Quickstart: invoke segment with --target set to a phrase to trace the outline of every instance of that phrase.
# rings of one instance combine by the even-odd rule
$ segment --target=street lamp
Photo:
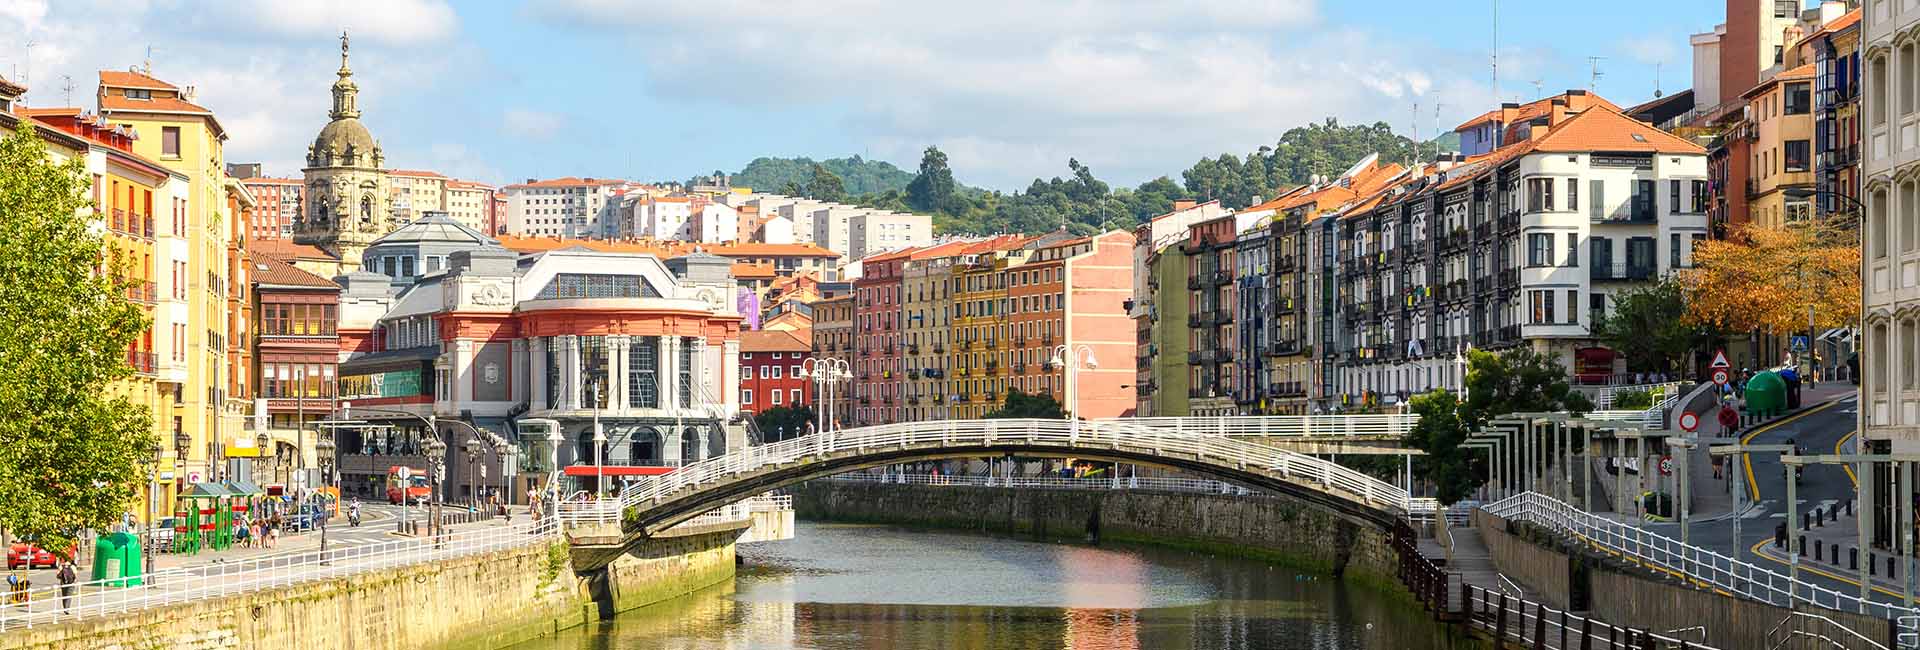
[[[469,494],[469,501],[471,505],[477,506],[477,489],[475,481],[475,463],[482,450],[478,438],[470,437],[463,444],[463,449],[466,454],[468,462]]]
[[[821,402],[826,407],[823,412],[815,415],[821,421],[815,429],[819,432],[827,432],[833,428],[835,419],[832,415],[835,384],[850,381],[852,377],[849,364],[845,359],[833,358],[810,358],[802,360],[800,375],[801,379],[810,379],[822,387],[817,389],[823,397]]]
[[[599,418],[600,406],[600,387],[596,384],[593,388],[593,428],[594,462],[596,477],[596,482],[594,488],[596,498],[604,496],[604,467],[603,450],[607,440]]]
[[[1080,369],[1080,363],[1069,365],[1067,359],[1070,353],[1074,360],[1083,362],[1086,370],[1097,370],[1097,361],[1091,348],[1083,343],[1070,350],[1067,344],[1055,346],[1051,361],[1053,365],[1064,368],[1065,376],[1065,396],[1067,400],[1066,410],[1069,419],[1077,419],[1077,375]]]

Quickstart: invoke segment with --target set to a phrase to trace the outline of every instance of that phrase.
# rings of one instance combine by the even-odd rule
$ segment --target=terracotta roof
[[[142,73],[130,71],[102,70],[99,74],[99,85],[115,87],[172,90],[179,90],[176,86]]]
[[[1270,210],[1277,210],[1281,204],[1289,199],[1296,194],[1301,192],[1310,190],[1310,186],[1306,185],[1298,185],[1293,187],[1273,198],[1260,204],[1246,208],[1241,211],[1246,212]]]
[[[493,186],[484,183],[454,179],[449,179],[446,184],[449,189],[494,189]]]
[[[787,330],[749,330],[740,332],[740,352],[805,352],[811,349],[810,343],[800,338],[795,332]]]
[[[88,111],[77,107],[20,107],[15,113],[31,117],[67,117],[78,118],[83,116]],[[1,78],[0,83],[5,81]]]
[[[963,241],[952,241],[913,251],[909,258],[915,260],[934,259],[958,255],[964,253],[966,248],[975,242]]]
[[[760,264],[735,263],[731,264],[731,274],[737,279],[768,279],[776,277],[776,273],[772,265]]]
[[[1553,99],[1566,97],[1568,93],[1564,92],[1521,105],[1515,109],[1515,117],[1507,124],[1520,123],[1544,115],[1551,109]],[[1462,131],[1487,121],[1496,119],[1501,115],[1502,109],[1496,108],[1471,119],[1454,128],[1455,132]],[[1604,106],[1612,108],[1617,111],[1621,108],[1596,94],[1589,93],[1588,97],[1592,106]]]
[[[1819,29],[1802,38],[1799,43],[1804,44],[1818,37],[1845,30],[1857,24],[1861,18],[1861,8],[1855,8],[1823,26]]]
[[[618,185],[627,183],[628,181],[617,179],[606,179],[590,178],[584,179],[576,177],[564,177],[560,178],[535,181],[531,183],[519,183],[506,186],[506,189],[589,186],[597,186]]]
[[[238,181],[245,185],[303,185],[303,181],[299,179],[272,177],[256,177],[252,178],[242,179]]]
[[[252,282],[256,285],[265,285],[322,288],[338,290],[339,286],[330,280],[298,268],[273,256],[249,249],[248,258],[255,266],[250,275]]]
[[[26,92],[27,88],[23,86],[10,81],[3,77],[0,77],[0,93],[4,93],[17,96]]]
[[[393,169],[389,169],[389,174],[399,176],[430,177],[440,177],[444,178],[444,175],[436,172],[425,170]]]
[[[1782,82],[1812,78],[1815,74],[1815,64],[1810,63],[1801,66],[1783,71],[1770,78],[1763,80],[1742,94],[1742,98],[1752,98],[1764,94],[1770,89]]]
[[[883,252],[871,255],[862,259],[861,262],[866,263],[889,261],[910,257],[913,252],[921,249],[918,247],[909,247],[907,248]]]
[[[108,95],[99,97],[100,111],[106,113],[116,111],[138,113],[184,114],[205,116],[217,135],[224,137],[224,129],[219,123],[211,110],[186,101],[174,98],[155,97],[147,100],[130,99],[123,96]]]
[[[249,253],[262,255],[285,261],[312,260],[322,260],[333,261],[335,257],[314,246],[294,243],[290,240],[280,239],[252,239],[247,244]]]
[[[1639,152],[1704,154],[1705,150],[1700,145],[1624,115],[1613,107],[1597,106],[1592,110],[1583,111],[1554,126],[1546,135],[1534,139],[1528,152]]]

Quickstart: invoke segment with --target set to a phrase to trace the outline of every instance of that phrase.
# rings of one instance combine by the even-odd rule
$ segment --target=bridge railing
[[[826,480],[839,481],[912,485],[1000,487],[1026,487],[1048,489],[1118,490],[1136,489],[1244,496],[1267,493],[1224,481],[1208,479],[1176,477],[1092,477],[953,475],[910,473],[851,472],[830,477]]]
[[[357,545],[336,544],[322,552],[317,549],[156,571],[140,577],[141,585],[123,586],[121,580],[98,580],[75,584],[71,601],[63,602],[59,585],[39,586],[0,595],[8,603],[0,607],[0,630],[107,616],[154,607],[227,596],[455,558],[543,542],[557,536],[559,528],[554,519],[544,519],[537,522],[477,528],[430,537]]]
[[[743,521],[749,518],[749,513],[788,510],[792,510],[792,496],[762,494],[703,513],[680,525],[699,525]],[[565,525],[602,524],[619,524],[622,520],[624,510],[621,499],[603,498],[565,502],[559,510],[558,519]]]
[[[1920,612],[1897,605],[1872,601],[1804,581],[1797,581],[1785,574],[1659,534],[1590,514],[1544,494],[1528,492],[1482,506],[1488,514],[1543,527],[1629,561],[1672,573],[1696,585],[1722,590],[1742,597],[1784,607],[1805,604],[1838,611],[1857,612],[1900,621]],[[1902,631],[1912,631],[1909,623],[1899,623]]]
[[[1202,435],[1337,439],[1356,438],[1399,438],[1405,436],[1420,419],[1416,414],[1369,414],[1333,416],[1266,416],[1113,418],[1095,421],[1147,426],[1166,430],[1171,433]]]
[[[885,424],[811,434],[766,445],[754,446],[684,466],[672,472],[628,485],[619,495],[619,507],[666,501],[685,490],[694,489],[773,465],[790,464],[841,452],[928,444],[958,448],[1017,443],[1071,449],[1090,449],[1126,446],[1162,454],[1190,457],[1219,465],[1260,468],[1289,481],[1330,492],[1338,491],[1365,505],[1406,511],[1409,495],[1399,487],[1331,461],[1223,436],[1186,434],[1138,422],[1120,420],[988,419]],[[605,503],[567,503],[560,504],[561,516],[607,516]]]

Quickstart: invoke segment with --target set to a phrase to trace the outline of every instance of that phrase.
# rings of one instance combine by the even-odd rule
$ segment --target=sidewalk
[[[1828,381],[1802,393],[1802,407],[1773,418],[1749,422],[1729,436],[1719,424],[1719,408],[1696,414],[1700,422],[1697,433],[1689,437],[1695,441],[1697,453],[1690,454],[1691,518],[1696,522],[1726,518],[1734,515],[1734,509],[1743,502],[1732,493],[1735,482],[1729,472],[1741,466],[1731,458],[1721,458],[1722,472],[1717,478],[1713,469],[1713,457],[1705,451],[1712,446],[1739,444],[1759,430],[1795,417],[1830,402],[1854,395],[1858,388],[1849,383]],[[1750,509],[1755,504],[1745,503]]]

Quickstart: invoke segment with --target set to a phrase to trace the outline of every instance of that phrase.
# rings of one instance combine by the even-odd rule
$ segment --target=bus
[[[388,502],[393,505],[400,505],[404,501],[411,503],[424,504],[431,498],[431,487],[422,472],[403,466],[390,466],[386,476],[386,493]]]

